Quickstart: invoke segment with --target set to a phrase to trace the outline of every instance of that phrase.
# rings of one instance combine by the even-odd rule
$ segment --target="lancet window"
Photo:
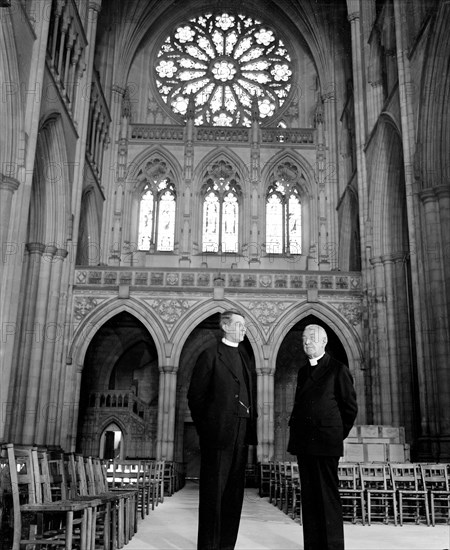
[[[302,254],[302,218],[301,187],[298,182],[298,167],[288,162],[277,167],[276,173],[277,177],[269,186],[266,195],[266,252],[270,254]]]
[[[239,240],[239,218],[241,190],[231,164],[224,161],[214,164],[208,174],[202,190],[202,252],[238,252]]]
[[[176,189],[165,162],[157,158],[147,164],[140,176],[145,178],[140,198],[138,233],[138,250],[148,250],[154,246],[157,251],[173,251],[174,247],[176,208]]]

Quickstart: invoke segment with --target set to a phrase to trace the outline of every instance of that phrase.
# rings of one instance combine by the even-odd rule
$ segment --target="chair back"
[[[344,490],[357,490],[361,489],[361,481],[359,463],[350,463],[340,462],[338,465],[339,489]]]
[[[448,465],[444,463],[438,464],[420,464],[421,473],[425,489],[429,491],[439,491],[450,492],[450,483],[449,478]]]
[[[390,463],[389,465],[391,473],[393,486],[396,490],[409,491],[423,491],[423,484],[421,471],[419,465],[415,463]]]
[[[393,490],[392,480],[388,463],[360,463],[359,466],[361,485],[362,488],[366,490]]]

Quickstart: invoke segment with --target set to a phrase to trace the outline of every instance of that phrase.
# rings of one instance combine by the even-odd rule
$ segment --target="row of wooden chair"
[[[183,479],[180,466],[172,462],[151,460],[117,460],[107,461],[72,453],[52,452],[36,447],[7,445],[3,446],[0,458],[0,550],[74,549],[79,550],[117,550],[126,545],[137,530],[139,516],[143,518],[169,495],[182,486]]]
[[[450,524],[450,464],[412,463],[350,463],[340,462],[338,471],[340,495],[345,519],[370,525],[374,521],[381,521],[387,523],[392,520],[395,525],[403,525],[404,521],[412,520],[416,523],[424,522],[428,525],[435,525],[439,520]],[[292,517],[301,520],[301,489],[297,462],[274,462],[260,463],[259,492],[260,496],[268,496],[270,501]]]

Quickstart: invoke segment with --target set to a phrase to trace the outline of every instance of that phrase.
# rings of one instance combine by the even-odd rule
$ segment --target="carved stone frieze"
[[[356,326],[360,324],[362,319],[362,307],[360,303],[338,303],[333,305],[345,318],[351,325]]]
[[[75,296],[74,301],[74,318],[76,322],[80,322],[94,309],[103,303],[107,299],[91,296]]]
[[[286,310],[294,304],[299,302],[291,301],[279,301],[275,302],[269,301],[240,301],[240,304],[255,317],[262,326],[265,333],[267,333],[272,326],[281,316],[285,310]]]
[[[164,298],[160,299],[149,299],[145,300],[151,309],[157,313],[158,317],[162,319],[170,332],[173,328],[174,324],[180,319],[189,308],[198,303],[197,300],[173,299]]]

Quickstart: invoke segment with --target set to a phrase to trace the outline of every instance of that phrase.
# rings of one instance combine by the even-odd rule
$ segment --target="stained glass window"
[[[202,189],[203,205],[202,250],[206,252],[238,252],[239,202],[240,188],[233,174],[232,166],[224,161],[220,161],[212,166],[208,174],[207,182]]]
[[[270,254],[301,254],[301,240],[302,236],[301,227],[301,209],[300,190],[297,184],[283,181],[275,181],[269,188],[266,197],[266,251]]]
[[[139,215],[139,224],[138,247],[141,250],[149,250],[152,244],[156,244],[156,250],[161,251],[173,251],[174,247],[176,196],[174,185],[166,179],[159,181],[155,180],[147,183],[143,191],[140,202]]]
[[[252,98],[256,96],[261,119],[270,117],[284,104],[292,86],[292,61],[286,46],[273,29],[256,19],[244,15],[216,14],[211,13],[194,18],[179,26],[164,42],[159,50],[155,67],[155,79],[158,90],[163,100],[176,114],[185,115],[191,97],[195,100],[195,125],[229,126],[240,125],[250,127]]]

